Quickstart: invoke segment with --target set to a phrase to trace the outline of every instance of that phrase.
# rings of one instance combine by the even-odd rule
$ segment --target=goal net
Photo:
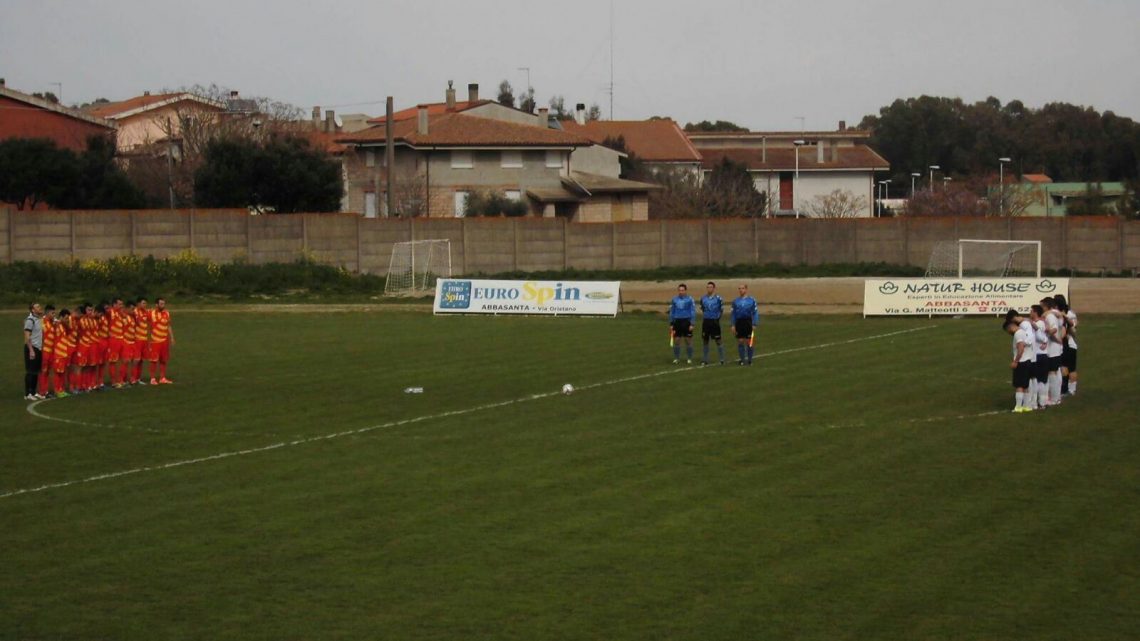
[[[451,255],[450,240],[443,239],[400,242],[394,244],[385,286],[385,294],[390,296],[423,294],[434,290],[437,278],[451,276]]]
[[[1041,241],[1018,241],[961,239],[956,241],[943,241],[936,244],[932,251],[926,272],[928,278],[1041,277]]]

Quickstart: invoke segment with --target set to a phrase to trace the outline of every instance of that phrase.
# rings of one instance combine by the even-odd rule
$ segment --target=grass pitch
[[[14,355],[0,375],[8,400],[0,401],[0,638],[27,639],[1134,639],[1140,627],[1140,412],[1137,408],[1140,350],[1135,317],[1082,317],[1080,395],[1047,413],[1011,415],[1007,337],[993,320],[878,320],[790,317],[765,318],[755,367],[671,367],[664,319],[642,314],[613,319],[439,318],[413,312],[312,314],[176,313],[175,386],[130,389],[38,404],[32,416],[18,398],[22,371]],[[568,381],[579,389],[571,397],[556,393]]]

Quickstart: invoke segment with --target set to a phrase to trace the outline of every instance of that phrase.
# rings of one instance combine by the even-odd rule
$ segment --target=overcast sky
[[[755,129],[800,129],[828,129],[843,118],[852,124],[895,99],[923,94],[957,96],[972,102],[994,94],[1004,102],[1017,98],[1034,108],[1050,101],[1067,101],[1140,119],[1140,0],[911,0],[754,0],[614,0],[614,116],[621,120],[668,114],[680,122],[724,118]],[[310,108],[315,105],[334,106],[339,113],[382,113],[384,96],[393,95],[398,108],[442,99],[447,80],[453,80],[463,96],[468,82],[479,82],[484,97],[492,97],[500,79],[525,86],[527,66],[540,103],[559,93],[568,102],[597,102],[609,116],[610,0],[384,0],[331,2],[219,0],[0,0],[0,74],[12,89],[55,92],[59,81],[66,104],[104,97],[115,100],[165,88],[214,83]]]

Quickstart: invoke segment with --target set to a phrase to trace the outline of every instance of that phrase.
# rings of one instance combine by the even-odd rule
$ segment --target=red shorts
[[[156,361],[164,364],[169,362],[170,344],[169,340],[164,340],[160,342],[153,342],[149,343],[146,352],[146,360],[152,361]]]
[[[50,354],[45,351],[42,358],[41,372],[49,372],[53,370],[54,364],[54,353]]]
[[[89,364],[88,360],[90,352],[90,346],[86,345],[78,345],[73,353],[72,364],[79,367],[84,367]]]
[[[110,339],[105,337],[98,342],[98,351],[99,365],[108,362],[109,343]]]
[[[65,355],[61,356],[58,355],[53,359],[56,373],[63,373],[67,372],[69,366],[72,362],[74,358],[74,354],[73,350],[69,350]]]
[[[140,343],[136,342],[124,342],[122,352],[122,361],[134,361],[139,360],[141,347]]]
[[[118,362],[120,359],[124,352],[124,341],[120,338],[111,338],[108,343],[107,356],[107,362]]]

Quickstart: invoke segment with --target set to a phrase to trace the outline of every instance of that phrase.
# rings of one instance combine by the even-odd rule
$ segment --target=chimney
[[[0,77],[0,88],[6,87],[6,83],[5,78]]]
[[[817,158],[816,160],[817,164],[823,164],[825,161],[825,141],[820,140],[816,142]]]
[[[331,133],[336,131],[335,122],[335,114],[334,110],[325,110],[325,117],[324,132]]]
[[[239,96],[239,92],[236,90],[231,90],[230,93],[230,99],[234,99],[236,100]]]
[[[479,85],[476,83],[469,83],[468,86],[468,102],[477,102],[479,99]]]
[[[545,107],[539,107],[538,110],[538,126],[542,128],[549,128],[549,108]]]
[[[584,103],[577,103],[575,109],[574,120],[580,125],[586,125],[586,107]]]
[[[319,129],[321,121],[321,106],[315,106],[312,108],[311,119],[314,127]]]
[[[428,135],[429,129],[428,106],[422,104],[417,106],[417,135]]]
[[[447,89],[445,93],[445,99],[447,110],[451,111],[455,109],[456,103],[456,93],[453,87],[453,82],[449,80]]]
[[[838,130],[841,132],[845,131],[847,127],[846,126],[846,121],[844,120],[840,120],[838,124]]]
[[[151,94],[151,93],[148,89],[146,92],[145,90],[143,96],[150,96]]]

